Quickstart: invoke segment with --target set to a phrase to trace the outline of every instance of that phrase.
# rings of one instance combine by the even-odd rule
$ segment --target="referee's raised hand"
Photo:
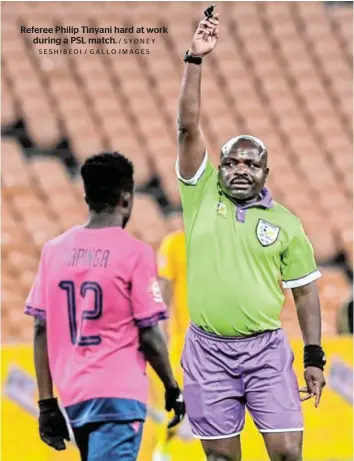
[[[194,35],[190,51],[192,55],[201,57],[206,55],[212,51],[215,47],[217,43],[219,36],[218,26],[219,22],[219,13],[214,13],[210,16],[200,21],[197,29]]]

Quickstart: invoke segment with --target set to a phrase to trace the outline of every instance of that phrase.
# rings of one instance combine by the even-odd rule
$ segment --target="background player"
[[[186,273],[186,259],[185,236],[183,229],[170,233],[163,239],[158,252],[158,269],[159,283],[163,297],[169,311],[167,334],[170,344],[176,345],[176,357],[180,356],[178,350],[182,351],[184,340],[184,336],[190,321],[187,306]]]
[[[69,436],[64,418],[53,395],[53,382],[56,387],[73,429],[82,460],[99,460],[116,459],[135,460],[138,453],[146,411],[147,388],[146,361],[147,359],[164,384],[166,409],[176,411],[170,427],[180,422],[184,414],[183,398],[170,367],[166,345],[157,325],[158,321],[166,318],[166,310],[159,288],[153,250],[147,245],[128,234],[124,229],[132,212],[134,183],[132,163],[119,153],[105,153],[88,158],[81,170],[90,217],[87,225],[74,227],[44,245],[36,278],[26,302],[26,313],[36,317],[34,346],[36,371],[39,393],[39,427],[41,440],[58,450],[65,449],[64,439],[68,440]]]
[[[187,413],[195,436],[201,439],[209,461],[236,461],[241,459],[240,433],[243,429],[246,405],[263,437],[271,461],[301,461],[303,421],[296,377],[292,367],[294,357],[280,324],[279,315],[285,299],[279,284],[292,289],[305,346],[304,359],[307,398],[316,396],[315,406],[318,406],[325,381],[323,371],[325,361],[321,343],[321,320],[319,300],[315,280],[321,275],[317,269],[311,245],[297,217],[271,199],[270,193],[264,186],[269,170],[267,166],[267,150],[262,141],[252,136],[239,136],[228,141],[221,149],[219,174],[208,160],[205,141],[200,126],[201,73],[203,57],[213,50],[218,40],[218,14],[211,13],[210,18],[200,21],[189,51],[185,54],[185,67],[179,104],[178,133],[178,157],[176,169],[180,184],[187,249],[188,303],[192,325],[187,335],[182,362]]]
[[[186,272],[186,259],[185,236],[184,231],[181,229],[167,235],[163,240],[158,252],[158,269],[159,281],[164,301],[168,305],[169,319],[164,323],[166,334],[168,338],[169,352],[171,363],[175,377],[181,386],[183,382],[183,375],[180,363],[185,337],[190,321],[187,305]],[[161,439],[156,451],[162,455],[164,460],[184,461],[184,459],[177,458],[176,454],[172,458],[172,453],[179,453],[185,458],[185,454],[183,448],[184,444],[188,441],[188,454],[193,461],[204,460],[204,456],[199,443],[196,443],[190,428],[188,418],[185,418],[182,424],[177,427],[170,430],[163,429],[161,433]]]

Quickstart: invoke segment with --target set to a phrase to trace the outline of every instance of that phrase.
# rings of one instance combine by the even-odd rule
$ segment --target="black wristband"
[[[317,345],[306,345],[304,348],[304,366],[305,368],[310,367],[315,367],[320,369],[323,371],[326,361],[325,354],[321,346]]]
[[[200,65],[202,62],[203,58],[199,56],[195,56],[191,54],[189,50],[187,50],[184,56],[184,62],[189,63],[194,63],[192,64]]]

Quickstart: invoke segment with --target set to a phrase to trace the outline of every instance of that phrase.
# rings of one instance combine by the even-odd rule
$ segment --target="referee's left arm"
[[[321,346],[321,316],[320,303],[318,291],[315,280],[306,285],[293,288],[292,291],[296,306],[299,323],[305,345],[315,344]]]
[[[321,346],[321,317],[320,304],[317,286],[315,280],[306,285],[292,289],[293,294],[297,310],[297,314],[305,345],[304,352],[304,366],[305,370],[304,375],[306,387],[300,390],[308,395],[301,400],[306,400],[315,396],[315,406],[318,407],[322,394],[322,390],[326,383],[323,373],[325,362],[325,355]]]
[[[310,344],[321,345],[321,317],[320,304],[316,281],[321,276],[316,264],[313,248],[300,222],[297,218],[292,227],[290,241],[281,258],[281,270],[283,282],[283,287],[291,289],[295,302],[300,326],[302,333],[305,346]]]
[[[308,394],[302,401],[315,396],[315,407],[319,405],[322,393],[322,390],[326,383],[323,373],[324,366],[326,362],[324,353],[321,346],[321,313],[319,296],[316,281],[321,275],[317,268],[313,248],[299,221],[297,221],[294,227],[292,236],[288,246],[282,256],[282,262],[281,269],[283,280],[283,287],[291,289],[293,294],[296,306],[299,323],[305,345],[304,350],[304,362],[306,387],[299,391]]]

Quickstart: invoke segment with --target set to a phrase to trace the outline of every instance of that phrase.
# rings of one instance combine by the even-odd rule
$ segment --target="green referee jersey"
[[[184,180],[179,173],[178,160],[176,166],[176,171],[179,180],[186,238],[187,262],[188,305],[192,322],[207,331],[226,336],[242,336],[264,331],[277,329],[281,326],[279,315],[285,299],[281,288],[295,288],[309,283],[319,278],[321,274],[317,269],[313,249],[299,219],[284,207],[273,201],[268,190],[264,189],[259,200],[245,207],[237,206],[231,201],[218,193],[218,172],[208,160],[206,154],[202,164],[195,176],[188,180]]]

